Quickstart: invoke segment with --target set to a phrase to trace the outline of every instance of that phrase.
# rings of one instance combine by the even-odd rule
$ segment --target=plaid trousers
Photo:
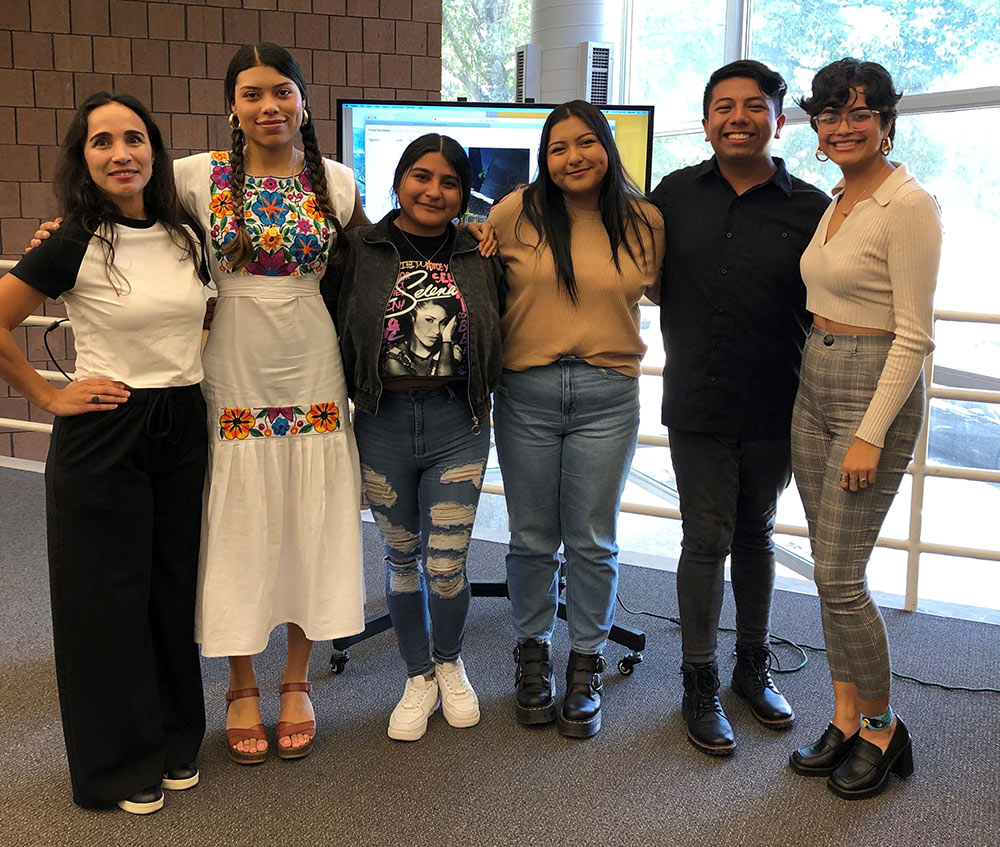
[[[832,680],[854,683],[862,700],[877,700],[889,695],[891,678],[888,641],[882,616],[869,591],[865,575],[868,560],[912,454],[922,423],[925,397],[922,374],[886,434],[874,485],[853,494],[840,489],[841,464],[869,405],[893,339],[887,335],[846,335],[823,333],[814,327],[807,338],[792,422],[792,470],[804,506],[815,567],[814,576],[821,602],[822,620]]]

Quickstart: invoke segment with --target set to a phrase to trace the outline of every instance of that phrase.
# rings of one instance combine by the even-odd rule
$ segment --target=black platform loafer
[[[734,751],[736,744],[732,728],[718,699],[719,682],[716,662],[700,664],[682,663],[684,692],[682,704],[682,714],[686,722],[688,739],[698,749],[711,755],[728,756]]]
[[[877,745],[859,737],[850,754],[843,764],[834,771],[827,781],[828,789],[841,798],[852,800],[875,796],[885,789],[890,772],[904,779],[913,774],[912,742],[906,726],[897,718],[895,731],[884,754]]]
[[[518,644],[514,651],[514,657],[518,664],[516,676],[516,714],[518,722],[529,725],[551,723],[556,717],[555,691],[551,653],[551,645],[536,639],[529,639]]]
[[[731,686],[732,690],[747,701],[755,718],[761,723],[773,729],[785,729],[794,723],[794,712],[785,698],[778,690],[773,681],[771,674],[771,652],[767,646],[753,647],[737,643],[736,648],[737,661],[733,671]]]
[[[197,767],[192,763],[165,771],[163,775],[161,783],[162,788],[170,790],[183,790],[191,788],[198,784],[200,776]]]
[[[600,674],[605,670],[605,663],[601,654],[588,655],[570,651],[566,675],[567,687],[562,707],[558,715],[558,732],[566,737],[585,738],[595,735],[601,729],[601,708],[603,687]]]
[[[791,753],[789,759],[789,765],[798,774],[811,777],[830,776],[846,760],[859,736],[857,732],[849,738],[845,738],[843,732],[831,723],[817,741],[810,745],[801,747]]]
[[[153,786],[135,793],[124,800],[119,801],[117,805],[123,810],[132,814],[143,815],[155,812],[162,808],[164,801],[163,795],[159,786]]]

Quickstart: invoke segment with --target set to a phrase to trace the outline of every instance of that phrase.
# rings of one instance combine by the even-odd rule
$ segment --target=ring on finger
[[[847,483],[850,481],[850,477],[847,473],[842,473],[840,476],[840,481],[843,483]]]
[[[859,481],[859,486],[863,488],[866,487],[869,483],[867,477],[862,477]]]
[[[100,399],[99,395],[96,394],[91,396],[90,401],[93,404],[98,404],[100,403]]]

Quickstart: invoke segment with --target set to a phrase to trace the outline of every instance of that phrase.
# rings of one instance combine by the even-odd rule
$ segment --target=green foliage
[[[507,102],[514,100],[515,70],[515,48],[529,40],[531,0],[443,0],[442,99],[449,100],[465,97],[472,101]]]
[[[888,69],[900,89],[911,93],[995,84],[1000,51],[1000,4],[987,0],[769,0],[759,0],[753,6],[751,56],[774,66],[788,78],[790,93],[797,96],[808,90],[812,75],[827,63],[846,56],[879,62]]]

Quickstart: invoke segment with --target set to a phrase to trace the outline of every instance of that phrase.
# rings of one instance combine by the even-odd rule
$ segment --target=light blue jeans
[[[465,394],[446,387],[382,392],[377,416],[357,411],[354,428],[359,450],[364,490],[385,542],[387,604],[409,677],[430,673],[436,662],[453,661],[460,655],[470,600],[470,589],[466,576],[466,559],[490,443],[489,422],[482,422],[474,429],[471,409]]]
[[[590,655],[602,650],[613,622],[618,573],[617,516],[622,492],[635,449],[639,418],[638,380],[607,368],[595,367],[580,359],[564,358],[552,364],[521,372],[505,371],[495,394],[495,435],[511,526],[511,539],[506,562],[514,628],[518,642],[531,638],[550,642],[554,630],[558,599],[559,545],[564,544],[567,613],[571,650]]]

